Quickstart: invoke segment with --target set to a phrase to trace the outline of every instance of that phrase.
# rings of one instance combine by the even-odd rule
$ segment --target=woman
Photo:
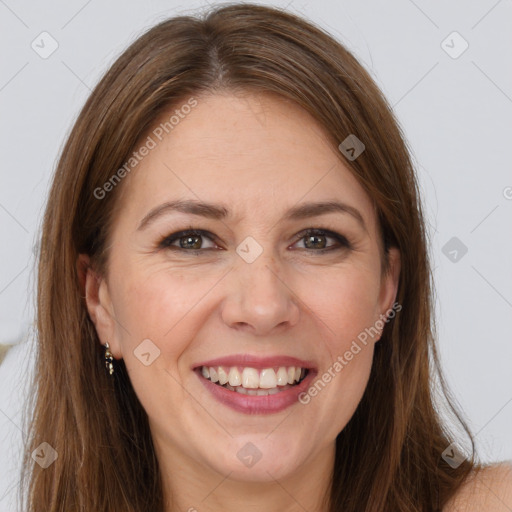
[[[472,437],[462,420],[465,437],[450,435],[434,404],[430,383],[437,377],[444,391],[432,332],[430,272],[421,206],[408,151],[390,109],[372,80],[350,53],[318,28],[279,10],[251,5],[233,5],[213,10],[203,19],[180,17],[163,22],[142,36],[117,60],[92,93],[75,124],[58,165],[45,214],[38,282],[38,352],[30,443],[26,462],[27,510],[127,511],[230,510],[388,511],[497,510],[510,504],[510,474],[506,465],[485,468],[459,447]]]

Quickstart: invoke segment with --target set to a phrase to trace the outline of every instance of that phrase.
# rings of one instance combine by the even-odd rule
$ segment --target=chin
[[[230,480],[250,482],[267,482],[285,478],[296,470],[302,464],[295,452],[300,443],[292,441],[289,437],[281,444],[274,439],[250,435],[231,442],[229,447],[223,449],[223,455],[210,462],[218,473],[229,476]]]

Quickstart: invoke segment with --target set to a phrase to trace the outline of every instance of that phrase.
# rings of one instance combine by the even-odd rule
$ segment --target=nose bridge
[[[261,254],[254,262],[248,263],[242,260],[237,262],[237,273],[241,282],[246,282],[247,286],[243,289],[251,289],[255,292],[261,293],[266,290],[273,295],[280,290],[283,285],[281,279],[280,273],[275,258],[272,254]]]
[[[241,284],[241,289],[244,293],[244,300],[251,301],[255,304],[260,302],[264,304],[266,300],[285,300],[283,287],[277,262],[274,254],[272,248],[268,247],[259,249],[250,241],[242,244],[236,249],[239,256],[236,266],[237,279]]]
[[[237,248],[237,257],[235,261],[232,278],[232,283],[223,312],[224,321],[233,327],[244,325],[258,333],[263,334],[284,323],[294,324],[298,319],[298,309],[291,291],[284,281],[280,269],[281,264],[276,258],[273,250],[270,246],[264,247],[249,236]]]

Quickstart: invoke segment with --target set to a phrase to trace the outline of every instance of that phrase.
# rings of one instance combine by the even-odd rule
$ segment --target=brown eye
[[[309,235],[304,238],[306,248],[311,249],[322,249],[326,248],[327,243],[326,240],[327,237],[324,235]]]
[[[352,246],[344,236],[330,231],[318,229],[308,229],[298,234],[298,242],[304,241],[304,249],[311,250],[314,252],[322,252],[344,248],[351,250]],[[335,240],[334,244],[327,242],[330,240]]]
[[[186,230],[188,231],[183,231],[172,234],[164,238],[158,245],[159,248],[165,248],[174,250],[178,250],[194,252],[203,249],[203,251],[215,248],[216,245],[213,241],[213,237],[207,232],[200,230]],[[211,246],[204,247],[204,240],[210,240]]]
[[[184,237],[181,237],[178,239],[180,243],[180,247],[186,249],[200,249],[202,245],[202,239],[200,235],[194,235],[192,236],[188,235]]]

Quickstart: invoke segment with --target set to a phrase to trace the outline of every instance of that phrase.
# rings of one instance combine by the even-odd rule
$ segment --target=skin
[[[452,499],[444,507],[443,512],[510,512],[512,509],[512,461],[509,461],[492,465],[473,475],[463,485]]]
[[[360,401],[368,381],[374,347],[381,335],[376,336],[306,405],[297,403],[279,413],[247,415],[230,409],[213,399],[191,368],[202,361],[232,354],[287,355],[314,361],[320,376],[346,351],[361,332],[372,326],[395,302],[400,265],[399,251],[391,248],[389,274],[381,274],[381,245],[376,217],[371,200],[347,168],[340,153],[328,144],[326,134],[310,115],[292,103],[269,95],[225,93],[198,98],[198,105],[140,163],[124,181],[121,208],[113,228],[108,274],[104,277],[89,269],[86,275],[86,297],[88,309],[102,343],[108,342],[116,360],[123,357],[135,390],[148,415],[169,510],[238,511],[242,509],[275,511],[318,510],[333,470],[336,436],[348,423]],[[174,212],[154,220],[143,230],[136,229],[150,209],[173,199],[190,199],[224,204],[231,215],[221,220]],[[286,211],[301,202],[337,200],[358,208],[366,227],[348,213],[328,213],[301,220],[281,221]],[[203,252],[196,256],[183,249],[157,248],[161,239],[190,227],[211,232],[215,238],[202,237]],[[345,248],[329,235],[310,247],[300,232],[308,228],[326,229],[345,236],[353,247]],[[250,265],[237,254],[236,247],[250,235],[264,250]],[[161,354],[147,367],[132,352],[147,338],[159,348]],[[243,466],[236,454],[250,441],[263,454],[253,467]],[[322,243],[339,249],[321,254]]]

